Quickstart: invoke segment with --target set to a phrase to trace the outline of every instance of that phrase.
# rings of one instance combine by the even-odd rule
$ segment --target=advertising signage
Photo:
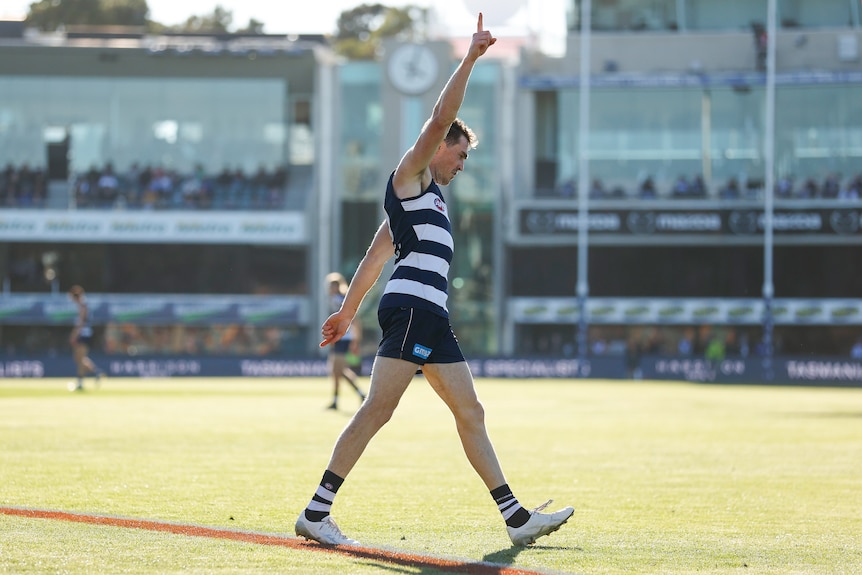
[[[708,235],[725,235],[741,237],[762,235],[765,225],[765,212],[759,208],[735,208],[689,209],[667,208],[655,209],[646,208],[637,210],[627,209],[599,209],[590,211],[588,217],[590,234],[634,236],[669,236],[685,234]],[[862,237],[862,209],[843,208],[785,209],[775,209],[773,216],[773,230],[776,235],[804,235]],[[520,236],[576,236],[578,231],[578,210],[574,208],[522,208],[519,212],[518,229]]]
[[[140,325],[199,325],[236,324],[265,326],[276,325],[306,325],[309,321],[310,310],[307,298],[300,296],[211,296],[169,295],[163,296],[112,294],[93,294],[88,297],[91,321],[97,325],[112,323],[128,323]],[[66,296],[6,294],[0,301],[0,325],[72,325],[77,315],[77,308]]]
[[[297,212],[172,212],[156,213],[145,211],[122,211],[100,212],[96,211],[12,210],[0,210],[0,241],[79,242],[211,244],[298,245],[306,242],[308,232],[303,213]]]

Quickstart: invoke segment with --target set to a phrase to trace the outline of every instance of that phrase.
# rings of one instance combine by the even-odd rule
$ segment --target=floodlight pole
[[[772,307],[774,294],[773,271],[773,226],[774,204],[774,151],[775,105],[776,19],[776,0],[768,0],[767,17],[767,48],[764,159],[765,163],[764,218],[764,261],[762,294],[764,307],[762,328],[763,332],[762,339],[763,355],[762,362],[764,378],[768,381],[774,378],[773,359],[773,325],[774,321]]]
[[[589,122],[591,85],[590,81],[591,7],[591,0],[583,0],[582,5],[580,25],[580,78],[579,111],[579,173],[577,194],[578,202],[578,265],[576,291],[579,314],[577,340],[578,356],[581,362],[581,374],[588,356],[588,337],[587,304],[589,293],[588,273],[589,179]]]

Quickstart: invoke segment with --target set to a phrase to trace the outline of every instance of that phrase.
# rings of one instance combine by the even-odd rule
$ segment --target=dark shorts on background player
[[[349,350],[350,345],[352,340],[348,339],[341,339],[332,344],[331,354],[346,354]]]
[[[428,364],[455,363],[465,361],[456,337],[447,319],[429,311],[415,308],[393,307],[378,310],[378,320],[383,333],[380,345],[377,352],[378,356],[402,359],[420,365]]]

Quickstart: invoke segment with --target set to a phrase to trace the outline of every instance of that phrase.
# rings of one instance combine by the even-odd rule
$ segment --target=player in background
[[[92,343],[93,331],[90,321],[89,312],[84,289],[78,285],[70,287],[68,294],[77,307],[77,315],[74,327],[71,332],[69,340],[73,351],[73,355],[77,370],[77,379],[75,383],[70,383],[70,391],[83,391],[83,379],[88,375],[94,375],[97,387],[100,383],[102,372],[88,356],[90,344]]]
[[[348,364],[347,358],[348,352],[355,355],[359,355],[359,346],[361,339],[361,327],[355,317],[353,322],[341,339],[333,344],[328,355],[329,370],[333,381],[333,395],[331,404],[326,409],[337,410],[338,404],[340,383],[342,378],[355,390],[362,402],[366,399],[365,394],[358,385],[358,374],[352,370]],[[330,308],[329,313],[335,313],[341,308],[348,286],[347,282],[342,274],[335,272],[326,275]]]
[[[386,262],[395,254],[395,269],[387,283],[378,308],[378,317],[383,333],[373,367],[368,397],[339,436],[319,486],[306,509],[301,512],[295,524],[295,534],[329,545],[359,545],[358,541],[345,536],[329,514],[338,490],[373,437],[390,418],[419,367],[427,381],[452,412],[465,454],[498,506],[513,545],[525,545],[556,530],[569,519],[574,510],[570,506],[553,513],[540,513],[547,504],[531,511],[523,508],[509,487],[486,429],[483,407],[476,394],[473,378],[449,322],[447,304],[448,272],[452,257],[453,243],[447,207],[439,185],[448,185],[464,165],[469,150],[476,145],[475,134],[457,117],[474,64],[497,40],[484,28],[481,12],[470,47],[443,89],[429,118],[411,149],[407,150],[389,179],[384,202],[387,218],[379,227],[350,284],[340,310],[330,316],[322,326],[322,347],[342,339],[364,298],[379,277]],[[449,512],[454,523],[460,519],[457,509]],[[429,507],[436,507],[439,502],[429,501]]]

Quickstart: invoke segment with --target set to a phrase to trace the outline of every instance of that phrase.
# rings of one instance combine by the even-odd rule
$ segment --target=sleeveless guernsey
[[[405,307],[425,309],[448,319],[447,299],[448,295],[448,272],[452,260],[454,244],[447,207],[439,187],[433,180],[426,190],[416,197],[401,200],[396,195],[392,184],[393,172],[387,184],[384,204],[390,233],[395,249],[395,268],[385,288],[378,308]]]

